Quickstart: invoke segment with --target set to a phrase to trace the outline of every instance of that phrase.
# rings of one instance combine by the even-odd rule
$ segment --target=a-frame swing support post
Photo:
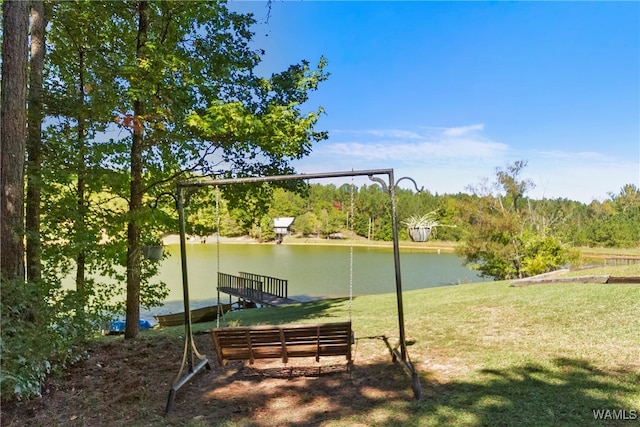
[[[394,349],[394,360],[399,356],[401,363],[412,379],[412,387],[416,400],[422,400],[422,390],[419,376],[413,365],[409,359],[406,347],[406,340],[404,324],[404,316],[401,273],[398,228],[396,198],[396,190],[397,186],[394,179],[393,168],[389,173],[389,191],[391,206],[392,231],[396,287],[397,299],[397,305],[399,325],[400,353],[398,356],[397,349]]]
[[[392,349],[393,360],[396,361],[399,359],[402,366],[412,378],[412,388],[416,400],[422,400],[422,390],[419,376],[415,368],[409,359],[406,347],[406,340],[404,322],[404,316],[400,259],[396,196],[397,184],[402,180],[406,179],[411,180],[419,192],[416,182],[411,177],[403,177],[395,181],[393,170],[392,168],[386,172],[390,181],[388,186],[379,178],[369,175],[370,179],[381,184],[383,189],[390,195],[393,246],[397,303],[399,330],[399,342],[400,352],[397,347]]]
[[[204,368],[210,369],[208,360],[198,353],[193,339],[189,306],[189,299],[187,267],[185,222],[184,208],[185,204],[184,195],[184,189],[188,187],[199,188],[209,186],[219,186],[246,183],[258,183],[329,178],[367,176],[373,181],[380,183],[384,189],[390,195],[395,273],[399,329],[400,351],[393,349],[394,362],[399,358],[403,368],[412,376],[412,387],[416,399],[422,399],[420,380],[418,374],[408,357],[406,346],[402,292],[396,201],[396,184],[394,177],[393,169],[368,170],[288,175],[219,179],[200,179],[192,181],[181,182],[177,183],[177,204],[179,216],[182,275],[185,313],[185,344],[183,358],[179,373],[171,388],[167,405],[167,414],[172,411],[176,391],[184,385],[198,372]],[[381,179],[375,175],[388,175],[388,185]],[[181,377],[186,364],[189,372]],[[200,359],[198,365],[194,366],[195,357]]]
[[[185,203],[184,196],[184,189],[179,183],[177,186],[177,198],[176,202],[179,220],[180,248],[183,289],[183,293],[185,336],[183,356],[179,372],[170,389],[166,409],[167,414],[172,412],[175,399],[175,393],[191,379],[196,374],[204,368],[211,370],[208,359],[200,354],[197,349],[193,337],[190,310],[190,301],[187,268],[186,243],[186,222],[184,212]],[[186,374],[182,375],[185,369],[185,365],[188,369]],[[196,358],[200,360],[196,366],[195,364]]]

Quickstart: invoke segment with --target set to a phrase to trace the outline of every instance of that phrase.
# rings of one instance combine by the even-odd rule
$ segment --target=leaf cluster
[[[85,356],[82,344],[101,321],[101,317],[91,316],[85,313],[76,294],[61,289],[59,282],[46,281],[26,283],[22,281],[2,281],[0,289],[2,295],[1,302],[1,359],[0,386],[3,400],[26,399],[41,395],[41,386],[47,376],[61,373],[63,369]]]

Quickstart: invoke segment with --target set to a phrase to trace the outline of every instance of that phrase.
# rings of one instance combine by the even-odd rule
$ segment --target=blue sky
[[[618,194],[624,184],[640,184],[640,2],[391,2],[273,1],[268,22],[266,1],[228,3],[232,10],[254,13],[259,24],[255,26],[255,46],[267,51],[259,72],[268,75],[306,58],[314,65],[322,55],[327,59],[330,76],[309,99],[306,111],[322,106],[326,110],[317,127],[329,131],[329,140],[315,145],[310,156],[295,164],[298,171],[307,173],[355,169],[394,168],[396,177],[409,176],[435,194],[466,192],[468,186],[495,176],[495,169],[523,159],[529,162],[523,174],[537,185],[528,195],[537,198],[566,198],[586,202],[607,199],[609,193]]]

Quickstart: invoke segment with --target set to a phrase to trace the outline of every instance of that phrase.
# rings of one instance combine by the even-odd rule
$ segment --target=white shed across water
[[[291,225],[294,221],[294,217],[282,217],[274,219],[274,231],[276,235],[284,236],[289,234]]]

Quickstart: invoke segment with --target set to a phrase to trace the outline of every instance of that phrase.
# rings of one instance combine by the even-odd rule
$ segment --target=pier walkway
[[[218,272],[218,290],[223,293],[230,295],[251,303],[269,306],[279,306],[294,303],[299,301],[288,298],[288,284],[287,280],[280,279],[262,275],[240,272],[238,276]]]

